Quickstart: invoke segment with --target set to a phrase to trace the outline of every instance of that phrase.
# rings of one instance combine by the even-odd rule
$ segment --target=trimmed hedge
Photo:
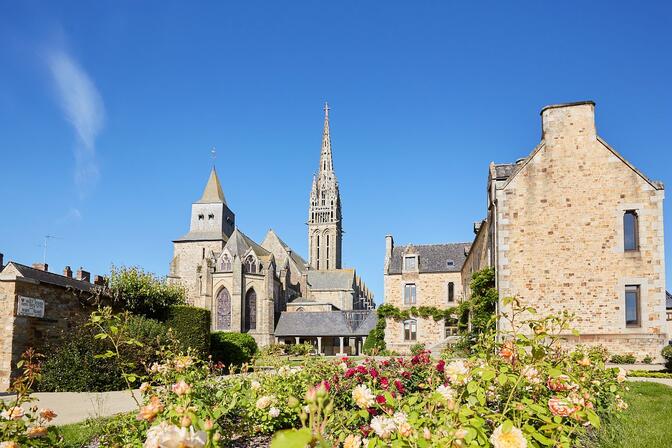
[[[212,359],[215,363],[220,362],[228,368],[232,364],[238,366],[250,361],[257,351],[257,346],[256,342],[252,336],[246,333],[213,332],[210,336],[211,343],[210,344]]]
[[[191,349],[195,355],[206,359],[210,350],[210,328],[211,322],[210,311],[201,308],[183,305],[175,305],[168,307],[164,321],[166,325],[172,329],[174,337],[179,341],[181,350],[186,350]]]

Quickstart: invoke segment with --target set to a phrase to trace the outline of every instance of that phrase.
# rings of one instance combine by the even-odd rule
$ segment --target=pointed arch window
[[[216,319],[215,326],[217,330],[229,330],[231,325],[231,298],[229,293],[226,288],[222,288],[217,294],[216,303]]]
[[[245,310],[244,327],[244,331],[256,330],[257,310],[257,299],[255,290],[252,287],[247,293],[245,297]]]
[[[257,265],[256,260],[253,255],[248,255],[245,260],[244,267],[246,273],[256,273],[257,271]]]
[[[220,264],[221,271],[226,272],[231,272],[232,270],[232,265],[231,260],[227,253],[222,257],[221,266]]]

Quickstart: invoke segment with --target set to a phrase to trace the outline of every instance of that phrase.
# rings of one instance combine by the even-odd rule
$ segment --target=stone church
[[[338,182],[334,171],[329,122],[329,110],[326,104],[319,168],[313,179],[308,212],[308,263],[270,229],[261,243],[255,242],[236,226],[235,214],[228,206],[218,174],[213,167],[201,198],[192,204],[189,232],[173,241],[174,255],[170,265],[169,281],[181,283],[186,289],[188,303],[211,310],[212,331],[249,332],[261,346],[276,342],[296,343],[306,341],[313,343],[319,352],[338,353],[356,353],[375,322],[373,296],[354,269],[342,268],[342,215]]]
[[[541,110],[541,140],[528,156],[513,163],[490,164],[488,172],[486,218],[474,225],[475,239],[469,243],[421,246],[408,245],[395,248],[391,236],[387,241],[384,301],[401,307],[426,305],[444,307],[454,306],[456,300],[469,299],[469,283],[473,273],[485,267],[494,267],[501,311],[508,311],[500,299],[515,296],[525,306],[535,307],[539,312],[557,314],[567,310],[576,316],[573,326],[579,334],[568,332],[562,336],[568,344],[604,345],[611,353],[634,353],[639,361],[647,355],[659,360],[661,350],[670,338],[666,310],[663,210],[664,188],[661,182],[649,179],[597,134],[594,115],[595,105],[592,101],[547,106]],[[417,342],[435,346],[452,334],[450,323],[437,323],[413,319],[402,323],[387,322],[392,331],[386,331],[387,344],[402,350]],[[509,330],[507,321],[501,319],[497,326],[504,331]]]

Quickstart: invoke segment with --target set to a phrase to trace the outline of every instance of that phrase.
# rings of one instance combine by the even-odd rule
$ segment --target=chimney
[[[47,272],[48,270],[48,264],[44,263],[33,263],[32,266],[34,269]]]
[[[63,271],[63,276],[70,278],[72,278],[72,270],[70,266],[66,266]]]
[[[384,269],[384,273],[388,273],[390,263],[392,258],[392,254],[394,243],[392,235],[388,234],[385,238],[385,254]]]
[[[552,145],[561,139],[573,139],[577,137],[586,137],[593,140],[596,138],[596,132],[594,116],[595,103],[592,101],[577,102],[545,106],[541,111],[542,123],[542,138],[547,144]]]
[[[76,274],[76,279],[82,281],[90,282],[90,272],[84,271],[81,265]]]
[[[94,278],[94,282],[92,282],[96,285],[104,286],[106,283],[106,278],[100,275],[95,275]]]
[[[0,253],[0,272],[4,267],[4,254],[2,253]]]

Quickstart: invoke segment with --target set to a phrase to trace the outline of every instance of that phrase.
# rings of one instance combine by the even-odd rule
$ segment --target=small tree
[[[459,308],[460,312],[459,326],[462,331],[467,329],[468,324],[470,324],[470,334],[475,335],[482,334],[494,327],[494,317],[498,300],[498,293],[495,287],[495,272],[493,268],[485,268],[473,274],[470,286],[472,292],[469,300],[462,303]]]
[[[185,289],[180,285],[167,283],[165,279],[144,271],[138,267],[113,267],[110,274],[109,287],[111,294],[116,302],[120,304],[129,312],[152,318],[162,317],[169,306],[176,305],[181,305],[185,303]]]

